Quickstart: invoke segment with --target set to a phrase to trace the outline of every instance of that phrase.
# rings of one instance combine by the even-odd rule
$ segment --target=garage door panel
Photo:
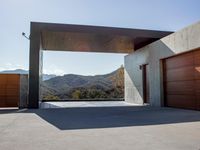
[[[167,60],[166,65],[166,69],[171,69],[183,67],[188,66],[193,66],[194,62],[193,59],[193,55],[189,53],[188,54],[176,56],[177,57],[172,57]]]
[[[10,89],[18,89],[19,88],[19,84],[9,84],[5,86],[7,87],[5,88]]]
[[[1,98],[0,96],[0,107],[6,107],[6,100]]]
[[[6,83],[6,79],[4,79],[0,78],[0,84],[1,84],[5,85]]]
[[[6,75],[3,75],[3,73],[0,77],[0,84],[6,84],[7,80]]]
[[[197,100],[197,109],[200,110],[200,94],[196,96]]]
[[[182,54],[165,59],[163,64],[164,72],[163,70],[164,76],[164,83],[165,91],[164,89],[165,97],[165,102],[166,106],[181,108],[190,109],[199,109],[200,111],[200,50],[197,50]]]
[[[194,67],[195,79],[200,80],[200,65]]]
[[[0,82],[0,89],[5,88],[6,88],[6,84],[1,84]]]
[[[196,109],[196,96],[188,95],[167,95],[167,106],[172,107],[182,108],[189,109]]]
[[[5,88],[1,88],[0,86],[0,96],[5,96],[6,94],[6,89]]]
[[[200,95],[200,80],[196,80],[195,83],[195,91],[197,95]]]
[[[195,60],[194,59],[195,65],[200,65],[200,50],[198,50],[194,52],[194,58]]]
[[[0,94],[0,107],[6,107],[6,96],[1,96]]]
[[[6,92],[9,97],[9,95],[12,96],[19,96],[19,89],[6,89]]]
[[[193,81],[181,81],[177,82],[170,82],[166,83],[166,94],[175,94],[182,95],[180,94],[185,95],[194,95],[195,93],[195,82]]]
[[[7,84],[18,84],[19,82],[19,75],[11,75],[7,76]]]
[[[167,70],[166,75],[166,80],[167,82],[174,81],[181,81],[190,80],[194,80],[194,67],[184,67],[180,68]]]
[[[19,83],[20,79],[20,76],[15,74],[1,74],[0,77],[0,107],[18,107],[18,104],[20,96],[20,84],[19,86],[20,82]]]
[[[18,105],[19,98],[16,96],[7,96],[6,99],[6,103],[7,107],[17,107]]]

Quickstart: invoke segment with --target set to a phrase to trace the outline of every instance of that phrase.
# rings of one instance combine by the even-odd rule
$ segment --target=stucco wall
[[[140,70],[140,65],[148,63],[150,69],[149,73],[150,83],[150,104],[153,106],[162,106],[162,83],[161,81],[162,75],[160,59],[174,55],[180,53],[187,51],[189,51],[200,47],[200,22],[197,23],[192,25],[185,28],[166,37],[153,43],[138,50],[126,56],[125,57],[125,101],[133,103],[139,103],[139,104],[143,103],[143,98],[142,100],[143,95],[142,78],[142,70]]]

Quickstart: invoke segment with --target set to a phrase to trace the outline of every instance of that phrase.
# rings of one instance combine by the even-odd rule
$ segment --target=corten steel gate
[[[0,74],[0,107],[18,107],[19,102],[20,98],[20,75],[18,74]]]

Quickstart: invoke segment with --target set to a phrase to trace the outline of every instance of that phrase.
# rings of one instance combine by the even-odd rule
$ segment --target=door
[[[143,99],[144,103],[149,103],[149,65],[147,64],[143,65],[142,64],[142,68],[143,80]]]
[[[165,106],[181,108],[188,109],[196,109],[194,110],[200,109],[200,50],[197,50],[193,51],[182,54],[168,58],[163,61],[164,85],[164,96]]]

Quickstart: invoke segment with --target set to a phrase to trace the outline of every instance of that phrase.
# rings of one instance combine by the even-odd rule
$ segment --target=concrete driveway
[[[137,149],[135,150],[146,149],[159,150],[163,149],[170,150],[178,150],[176,149],[185,150],[200,150],[200,112],[198,111],[185,110],[168,108],[159,108],[147,106],[124,106],[122,107],[102,107],[80,108],[39,109],[33,110],[0,110],[0,150],[130,150]]]

